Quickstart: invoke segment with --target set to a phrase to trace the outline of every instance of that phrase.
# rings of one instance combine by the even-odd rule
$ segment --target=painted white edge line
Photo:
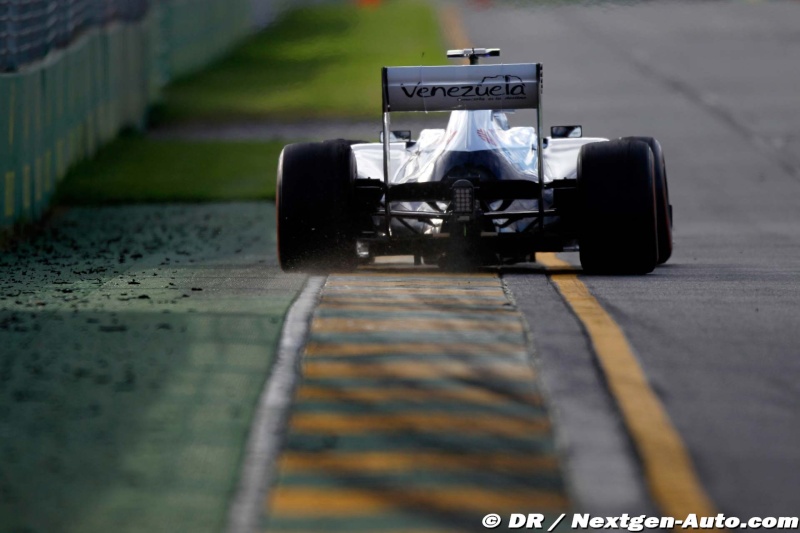
[[[258,401],[240,470],[240,479],[229,508],[226,529],[227,533],[253,533],[261,529],[260,521],[268,493],[276,475],[276,465],[282,446],[289,420],[289,412],[300,376],[302,351],[310,324],[311,317],[326,279],[324,276],[313,276],[308,278],[305,286],[286,315],[275,362]]]

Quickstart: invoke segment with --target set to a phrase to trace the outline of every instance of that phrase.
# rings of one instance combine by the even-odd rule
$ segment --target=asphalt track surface
[[[800,505],[800,387],[796,386],[800,363],[800,100],[796,88],[800,82],[800,3],[788,1],[756,2],[705,2],[693,1],[548,8],[517,7],[511,2],[465,2],[462,13],[468,37],[477,46],[501,47],[503,62],[537,61],[544,64],[544,124],[583,124],[586,134],[610,137],[647,134],[660,140],[666,153],[671,198],[675,211],[675,252],[667,265],[644,277],[580,277],[624,331],[648,379],[684,441],[703,486],[719,510],[732,517],[796,515]],[[637,464],[631,443],[615,417],[616,408],[577,321],[546,278],[522,270],[508,269],[504,276],[532,330],[544,379],[561,429],[576,495],[589,509],[628,510],[647,505],[646,494],[636,477]],[[577,256],[561,254],[566,261],[577,262]]]

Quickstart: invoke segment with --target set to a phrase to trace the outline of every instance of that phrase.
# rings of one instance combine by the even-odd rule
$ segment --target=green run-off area
[[[100,150],[95,159],[77,165],[59,189],[57,199],[59,203],[70,205],[90,205],[137,202],[263,200],[274,199],[278,156],[285,142],[234,142],[212,141],[156,140],[135,136],[124,136]]]
[[[304,276],[281,274],[275,266],[274,208],[266,202],[222,204],[72,208],[42,235],[0,255],[0,532],[220,532],[240,470],[240,461],[258,397],[271,366],[285,312],[304,282]]]
[[[212,67],[172,84],[166,91],[164,104],[153,111],[155,123],[188,121],[213,132],[214,123],[239,120],[374,117],[377,131],[380,114],[380,68],[385,65],[433,64],[445,61],[435,11],[426,3],[414,0],[387,2],[373,8],[360,8],[351,3],[325,5],[288,12],[274,25],[250,39]],[[130,135],[121,137],[98,152],[97,156],[74,167],[57,191],[57,202],[72,205],[94,205],[103,203],[274,199],[277,164],[280,151],[290,140],[272,142],[157,140]]]
[[[381,66],[443,64],[445,46],[441,38],[435,11],[428,3],[417,0],[394,0],[372,7],[358,7],[355,2],[320,5],[290,12],[269,30],[253,37],[226,58],[200,74],[186,78],[174,84],[167,90],[163,116],[166,120],[191,120],[222,121],[238,118],[266,117],[275,119],[322,118],[379,118],[381,107]]]

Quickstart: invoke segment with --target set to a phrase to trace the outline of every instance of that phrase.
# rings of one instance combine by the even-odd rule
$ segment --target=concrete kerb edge
[[[522,325],[527,353],[527,362],[534,370],[535,381],[547,410],[551,424],[555,446],[555,451],[564,480],[565,489],[569,497],[572,509],[577,510],[583,508],[583,503],[579,496],[579,492],[576,488],[576,482],[569,455],[570,451],[570,439],[561,429],[561,424],[557,423],[561,415],[560,408],[543,376],[542,366],[546,366],[543,362],[535,343],[533,331],[524,313],[520,310],[516,299],[504,276],[501,268],[498,274],[504,292],[518,314]]]
[[[260,530],[260,522],[270,488],[273,484],[277,474],[276,464],[279,457],[289,421],[290,409],[301,372],[300,366],[303,349],[313,313],[327,277],[321,276],[311,276],[305,286],[292,305],[285,319],[274,364],[260,396],[241,463],[239,481],[229,507],[225,531],[229,533],[251,533]]]

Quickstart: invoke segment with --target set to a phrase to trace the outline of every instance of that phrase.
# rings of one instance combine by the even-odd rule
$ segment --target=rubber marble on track
[[[76,208],[54,219],[43,235],[0,253],[0,531],[161,532],[217,532],[223,528],[229,498],[239,473],[239,462],[256,402],[268,373],[284,314],[306,278],[280,273],[275,262],[274,206],[265,203]]]

